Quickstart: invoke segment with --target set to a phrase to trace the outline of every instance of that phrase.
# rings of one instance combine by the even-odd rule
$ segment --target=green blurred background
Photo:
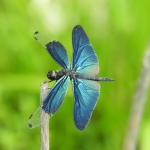
[[[101,94],[97,105],[94,111],[90,122],[87,127],[83,132],[79,132],[75,127],[73,121],[73,96],[72,89],[70,84],[64,103],[57,113],[50,119],[50,144],[51,150],[121,150],[127,126],[131,106],[141,67],[142,58],[149,39],[150,31],[150,0],[137,1],[133,0],[97,0],[93,1],[85,0],[32,0],[23,0],[19,1],[9,0],[1,0],[0,3],[0,150],[36,150],[40,149],[40,127],[30,130],[27,125],[28,118],[33,111],[39,106],[39,95],[40,85],[43,81],[47,80],[46,75],[50,69],[56,70],[60,68],[51,58],[44,48],[37,43],[33,37],[33,33],[38,30],[44,32],[45,35],[51,39],[53,38],[60,41],[66,47],[70,61],[72,54],[72,46],[71,39],[72,28],[78,24],[82,25],[88,36],[94,48],[100,63],[100,72],[99,76],[110,77],[117,80],[113,83],[101,83]],[[138,150],[150,150],[150,94],[149,94],[139,135],[138,142]],[[50,82],[50,87],[53,85]]]

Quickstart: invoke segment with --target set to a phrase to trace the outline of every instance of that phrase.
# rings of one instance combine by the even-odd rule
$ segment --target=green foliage
[[[59,111],[50,120],[50,145],[51,149],[60,150],[74,150],[78,149],[87,150],[120,150],[122,146],[125,133],[131,105],[139,74],[143,55],[149,39],[150,31],[150,21],[149,17],[150,11],[149,7],[150,3],[148,0],[138,1],[124,1],[114,0],[104,1],[98,0],[94,1],[76,0],[71,1],[67,0],[57,1],[59,0],[51,1],[24,1],[2,0],[0,3],[0,89],[0,149],[7,150],[13,150],[40,149],[40,139],[39,128],[31,130],[27,127],[27,123],[29,115],[39,106],[39,95],[40,83],[47,79],[45,74],[51,69],[56,70],[60,68],[52,59],[49,55],[33,38],[33,33],[37,30],[44,32],[46,36],[58,40],[66,47],[70,61],[71,60],[72,52],[71,33],[74,26],[78,24],[82,25],[88,35],[100,62],[100,76],[106,76],[117,80],[113,83],[101,83],[101,94],[97,105],[94,111],[90,122],[87,127],[83,132],[79,132],[75,127],[73,121],[73,96],[71,84],[65,100]],[[150,137],[148,126],[150,115],[150,102],[148,101],[146,107],[141,131],[139,139],[139,149],[146,150],[150,148],[149,142],[144,141]],[[50,82],[50,87],[53,85]]]

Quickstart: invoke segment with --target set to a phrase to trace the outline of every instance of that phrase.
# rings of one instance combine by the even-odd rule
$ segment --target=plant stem
[[[140,127],[140,126],[142,119],[143,113],[145,106],[146,101],[148,93],[148,88],[150,81],[150,44],[149,44],[147,49],[143,58],[142,67],[138,82],[137,88],[135,92],[135,94],[133,100],[133,104],[131,110],[131,112],[128,125],[126,136],[125,138],[123,150],[135,150],[137,146],[137,142],[138,134]]]
[[[41,128],[41,150],[49,150],[49,139],[50,135],[49,130],[49,115],[46,113],[41,109],[41,123],[42,121]],[[40,102],[42,106],[42,103],[46,96],[49,90],[48,84],[49,83],[45,81],[41,84],[40,89]]]

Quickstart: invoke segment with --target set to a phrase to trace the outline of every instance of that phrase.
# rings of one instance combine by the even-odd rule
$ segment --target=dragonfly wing
[[[69,76],[62,76],[64,77],[60,78],[52,88],[48,94],[47,95],[43,102],[42,108],[44,111],[45,112],[51,115],[52,115],[58,110],[62,103],[65,97],[67,91],[68,85],[70,81],[70,80]]]
[[[49,43],[47,45],[46,43],[46,48],[49,53],[52,57],[61,67],[65,68],[69,68],[68,58],[66,50],[62,44],[60,42],[56,41],[53,41]]]
[[[44,101],[43,102],[42,106],[41,106],[29,117],[28,124],[29,128],[34,128],[44,123],[45,122],[41,122],[40,118],[41,114],[41,111],[43,111],[48,114],[49,114],[50,117],[59,109],[63,101],[64,100],[68,85],[70,80],[68,76],[63,76],[63,77],[59,79],[49,92],[46,97]]]
[[[43,37],[42,33],[41,33],[37,31],[36,33],[35,31],[34,37],[49,53],[56,62],[57,63],[63,68],[68,68],[69,66],[68,62],[68,58],[66,50],[64,47],[60,42],[56,41],[48,42],[49,41],[45,36]]]
[[[99,63],[97,57],[89,40],[85,32],[81,26],[80,25],[76,25],[78,26],[75,26],[72,32],[72,38],[73,48],[74,52],[73,50],[72,68],[73,71],[80,73],[84,75],[88,75],[95,76],[99,73]]]
[[[31,114],[29,118],[28,123],[29,128],[31,128],[31,129],[36,127],[46,122],[43,121],[47,121],[43,119],[42,118],[43,123],[42,121],[41,123],[41,114],[43,110],[42,110],[41,106],[39,107],[38,107],[36,111],[32,114]],[[45,117],[45,115],[47,115],[49,114],[47,114],[43,112]],[[50,117],[53,115],[49,115],[49,116]]]
[[[74,106],[74,121],[77,128],[77,129],[81,130],[85,130],[84,129],[90,120],[92,113],[96,105],[98,98],[100,94],[100,87],[99,83],[95,81],[85,80],[81,79],[73,78],[73,83],[74,99],[75,99]]]

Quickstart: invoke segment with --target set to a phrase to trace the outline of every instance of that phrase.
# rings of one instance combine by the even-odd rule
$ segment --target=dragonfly
[[[50,117],[56,113],[62,104],[65,98],[68,86],[70,81],[72,81],[72,85],[74,96],[74,123],[77,129],[80,131],[84,130],[90,120],[94,109],[99,98],[100,92],[100,86],[99,81],[106,82],[114,81],[116,80],[106,77],[97,77],[99,70],[99,63],[98,58],[91,44],[87,35],[81,25],[77,25],[73,28],[72,33],[73,55],[72,60],[71,67],[68,60],[67,52],[64,46],[58,41],[54,41],[43,44],[45,48],[56,63],[62,67],[62,69],[58,71],[50,70],[47,74],[48,79],[51,81],[57,81],[54,85],[50,90],[44,100],[41,106],[29,117],[28,125],[31,129],[41,124],[39,117],[40,115],[40,109],[42,109],[45,113],[49,114]],[[37,40],[39,39],[35,36],[35,39]],[[35,35],[38,34],[36,31]]]

